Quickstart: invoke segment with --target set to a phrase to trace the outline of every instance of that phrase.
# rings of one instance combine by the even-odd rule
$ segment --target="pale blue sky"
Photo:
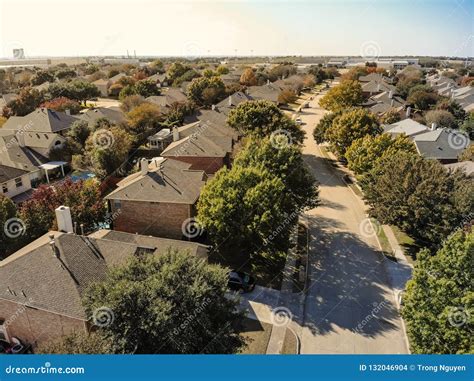
[[[11,57],[13,48],[23,47],[27,56],[47,56],[111,55],[126,54],[127,49],[140,55],[343,55],[371,54],[382,55],[427,55],[474,56],[474,4],[473,0],[431,1],[420,0],[404,1],[381,0],[363,1],[301,1],[222,1],[94,0],[0,0],[0,56]]]

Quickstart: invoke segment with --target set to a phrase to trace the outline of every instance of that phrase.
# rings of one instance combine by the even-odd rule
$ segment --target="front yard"
[[[267,349],[268,343],[269,342],[272,330],[272,325],[268,323],[264,323],[254,319],[244,318],[238,323],[238,329],[241,335],[245,340],[248,346],[241,351],[242,354],[265,354]]]

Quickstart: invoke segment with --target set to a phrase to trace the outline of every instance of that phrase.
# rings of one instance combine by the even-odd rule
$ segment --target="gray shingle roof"
[[[430,159],[445,160],[456,160],[459,156],[471,143],[467,136],[457,131],[444,128],[438,128],[440,129],[433,130],[414,136],[413,140],[420,155]]]
[[[28,173],[28,171],[20,169],[13,167],[2,165],[0,163],[0,183],[2,183],[16,178]]]
[[[199,196],[201,188],[204,186],[206,178],[204,171],[190,170],[191,164],[184,163],[177,160],[168,159],[164,159],[156,164],[150,164],[148,173],[145,176],[138,172],[129,176],[117,184],[118,188],[104,198],[108,199],[155,202],[170,203],[176,203],[192,205],[196,202]]]
[[[86,112],[81,114],[78,118],[92,124],[99,119],[105,118],[112,122],[117,124],[125,121],[125,115],[121,110],[101,107],[98,108],[90,109]]]
[[[40,108],[23,117],[12,117],[7,120],[2,129],[13,130],[19,130],[50,133],[53,132],[58,132],[70,128],[71,124],[78,119],[63,112],[58,112],[44,108]]]
[[[142,236],[120,232],[105,231],[99,231],[88,237],[56,232],[49,232],[0,262],[0,298],[67,316],[85,320],[86,316],[81,302],[81,298],[85,290],[94,282],[104,280],[108,269],[114,266],[124,264],[126,260],[135,254],[140,246],[150,247],[155,249],[152,255],[161,255],[171,249],[187,250],[190,254],[203,258],[207,258],[207,252],[205,246],[189,242]],[[50,246],[49,234],[53,234],[58,257],[53,256],[53,250]]]

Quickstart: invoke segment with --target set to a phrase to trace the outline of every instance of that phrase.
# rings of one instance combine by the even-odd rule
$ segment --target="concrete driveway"
[[[386,260],[380,252],[375,235],[367,234],[367,223],[364,204],[342,180],[340,170],[329,164],[314,141],[312,134],[313,128],[324,114],[318,103],[321,96],[317,96],[310,103],[310,108],[304,109],[300,115],[307,135],[303,152],[305,160],[320,183],[321,206],[306,213],[304,217],[308,223],[311,235],[310,254],[310,284],[305,304],[304,322],[300,332],[301,344],[301,353],[408,353],[402,321],[396,307],[395,296],[388,278],[385,265]]]

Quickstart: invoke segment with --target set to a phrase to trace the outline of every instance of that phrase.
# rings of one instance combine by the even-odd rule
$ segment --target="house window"
[[[7,328],[3,319],[0,319],[0,340],[6,341],[9,342],[9,338],[7,332]]]
[[[121,208],[121,200],[114,200],[113,204],[114,206],[114,210],[122,209]]]
[[[8,188],[7,184],[2,184],[2,193],[4,193],[4,194],[8,193]]]
[[[15,180],[15,184],[17,188],[19,188],[23,186],[22,178],[16,178]]]

